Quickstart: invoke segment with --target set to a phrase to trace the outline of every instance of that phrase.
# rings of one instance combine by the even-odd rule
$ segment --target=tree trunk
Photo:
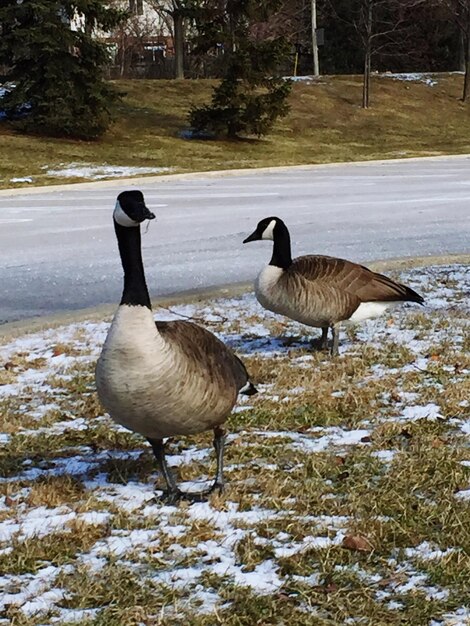
[[[368,45],[365,52],[364,68],[363,87],[363,92],[362,107],[366,109],[369,108],[370,98],[370,85],[371,63],[371,55],[370,46]]]
[[[124,75],[125,71],[125,67],[126,45],[126,37],[123,31],[121,32],[120,53],[120,73],[121,79]]]
[[[459,71],[465,72],[466,66],[466,54],[465,49],[466,51],[465,39],[463,31],[459,30],[459,45],[458,68]]]
[[[228,24],[230,36],[231,50],[231,52],[236,52],[237,48],[235,36],[235,26],[233,16],[230,12],[228,15]]]
[[[174,23],[174,37],[175,59],[175,79],[184,79],[184,38],[183,17],[181,13],[178,9],[175,9],[172,14]]]
[[[364,61],[363,93],[362,106],[365,109],[369,108],[370,100],[370,85],[371,67],[372,45],[373,14],[373,1],[369,0],[367,3],[366,22],[365,27],[366,37]]]
[[[84,31],[88,36],[92,36],[93,32],[93,23],[90,19],[86,19],[85,17],[85,22]]]
[[[313,76],[320,76],[319,63],[318,49],[317,36],[317,17],[316,0],[311,0],[311,14],[312,36],[312,45],[313,67]]]
[[[466,33],[465,40],[465,71],[463,92],[462,99],[463,103],[467,101],[470,91],[470,23]]]

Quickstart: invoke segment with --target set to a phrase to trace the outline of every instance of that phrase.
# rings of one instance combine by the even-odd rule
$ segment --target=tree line
[[[269,0],[147,0],[169,25],[173,35],[177,77],[184,77],[184,56],[190,43],[192,55],[216,55],[220,84],[215,88],[210,102],[189,112],[189,121],[194,131],[214,137],[267,134],[277,118],[287,114],[290,82],[281,76],[286,67],[295,67],[298,73],[363,73],[363,107],[370,106],[370,77],[372,71],[435,71],[464,70],[462,100],[470,98],[470,0]],[[119,3],[89,0],[3,0],[0,6],[0,63],[5,69],[5,80],[16,84],[1,100],[1,108],[18,130],[49,135],[94,139],[100,137],[110,125],[113,104],[120,98],[118,92],[104,77],[109,52],[98,35],[122,28],[132,17]],[[71,28],[78,15],[82,27]]]

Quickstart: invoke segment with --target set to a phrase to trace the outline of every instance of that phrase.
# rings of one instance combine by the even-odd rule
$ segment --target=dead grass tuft
[[[34,507],[40,506],[57,507],[65,504],[76,503],[84,498],[85,488],[82,482],[75,478],[70,476],[51,476],[49,477],[41,478],[32,484],[26,501],[29,506]]]

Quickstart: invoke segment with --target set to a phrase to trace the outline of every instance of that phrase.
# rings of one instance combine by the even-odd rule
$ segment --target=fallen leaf
[[[288,596],[290,595],[286,593],[281,591],[276,594],[277,599],[284,601],[288,601],[291,600],[291,596]]]
[[[338,590],[338,586],[336,583],[332,582],[325,582],[325,584],[321,585],[314,586],[312,589],[317,592],[326,594],[335,592]]]
[[[382,578],[378,583],[379,587],[386,587],[390,585],[395,586],[404,582],[408,579],[406,575],[407,574],[399,572],[388,577]]]
[[[343,539],[342,546],[345,548],[350,550],[357,551],[369,552],[373,550],[373,546],[371,544],[368,539],[360,535],[348,535]]]

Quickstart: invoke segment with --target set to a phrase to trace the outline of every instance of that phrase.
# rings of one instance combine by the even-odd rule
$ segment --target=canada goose
[[[209,331],[187,321],[154,322],[142,261],[140,224],[155,217],[146,206],[141,191],[126,191],[119,194],[113,214],[114,226],[124,273],[124,287],[120,304],[111,325],[96,367],[96,385],[100,401],[114,421],[146,437],[150,444],[167,485],[166,495],[172,503],[182,496],[197,499],[201,494],[187,494],[179,490],[165,460],[164,438],[179,435],[187,435],[213,429],[215,450],[217,455],[217,468],[215,480],[209,492],[223,487],[223,458],[225,435],[222,426],[236,403],[238,392],[250,395],[256,392],[240,359]]]
[[[274,241],[272,257],[269,264],[262,269],[255,282],[256,297],[263,307],[310,326],[322,328],[321,348],[326,350],[328,343],[328,327],[332,329],[333,340],[332,355],[338,354],[338,322],[357,322],[380,315],[388,309],[407,301],[423,304],[423,298],[412,289],[385,276],[374,272],[363,266],[343,259],[318,255],[309,255],[292,259],[289,230],[279,217],[268,217],[259,222],[256,229],[243,243],[259,240],[270,240]]]

